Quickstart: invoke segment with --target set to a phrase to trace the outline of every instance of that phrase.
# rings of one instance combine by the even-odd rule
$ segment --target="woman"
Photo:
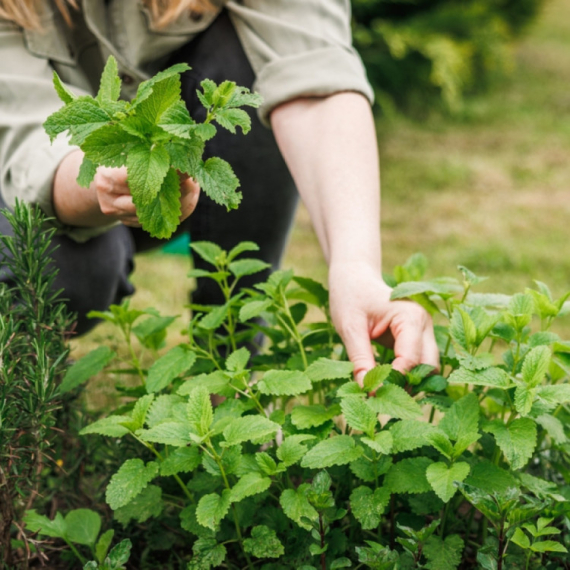
[[[101,168],[89,190],[79,188],[75,182],[82,154],[58,139],[52,147],[40,124],[61,105],[50,82],[53,69],[77,92],[94,92],[105,60],[112,53],[119,63],[124,99],[134,96],[138,83],[173,62],[184,61],[194,68],[183,76],[183,96],[193,116],[201,113],[194,91],[205,76],[217,82],[229,79],[258,91],[265,100],[246,138],[219,133],[206,150],[229,161],[240,179],[244,197],[238,212],[228,213],[205,198],[190,179],[181,183],[181,200],[184,222],[195,240],[208,239],[226,248],[246,239],[260,243],[262,257],[276,267],[280,259],[297,202],[293,180],[308,209],[329,267],[330,302],[334,323],[345,344],[359,382],[374,363],[370,339],[393,336],[396,357],[394,368],[404,371],[421,362],[438,366],[438,353],[429,316],[418,305],[405,301],[389,302],[390,288],[382,281],[379,224],[379,178],[375,130],[370,105],[372,93],[360,61],[351,45],[349,0],[69,0],[37,1],[0,0],[0,113],[0,193],[9,207],[17,196],[37,204],[56,219],[61,231],[57,239],[58,286],[62,286],[73,310],[79,311],[79,332],[90,327],[84,316],[89,309],[102,309],[133,291],[128,279],[135,251],[158,245],[140,232],[124,169]],[[199,303],[212,302],[212,292],[202,283],[193,299]]]

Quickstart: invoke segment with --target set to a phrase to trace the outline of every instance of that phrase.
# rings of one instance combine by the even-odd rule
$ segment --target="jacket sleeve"
[[[236,30],[256,75],[255,89],[263,96],[264,102],[259,111],[261,119],[267,126],[271,110],[281,103],[303,96],[324,96],[341,91],[358,91],[373,102],[373,93],[360,58],[352,46],[350,0],[230,0],[227,6]]]
[[[52,186],[54,175],[61,160],[68,154],[77,148],[69,145],[65,136],[61,134],[52,144],[42,126],[47,117],[62,106],[53,86],[52,80],[53,70],[47,58],[33,56],[26,48],[23,31],[9,22],[0,19],[0,191],[7,206],[13,208],[16,198],[37,205],[49,216],[54,218],[52,223],[78,241],[83,241],[102,232],[104,228],[76,228],[64,227],[55,220],[52,198]],[[78,94],[82,94],[81,90],[74,89]]]

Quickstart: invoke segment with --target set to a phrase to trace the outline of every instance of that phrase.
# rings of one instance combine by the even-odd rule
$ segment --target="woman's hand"
[[[127,171],[126,167],[116,168],[99,167],[90,188],[96,193],[100,211],[112,221],[119,221],[128,226],[135,227],[141,227],[127,181]],[[197,204],[200,190],[198,184],[186,175],[179,173],[181,196],[181,222],[191,215]]]
[[[376,365],[370,340],[377,339],[384,345],[394,349],[396,358],[393,363],[394,369],[404,373],[420,363],[428,364],[439,369],[439,352],[435,341],[431,316],[419,305],[410,301],[390,301],[391,290],[384,282],[376,270],[363,265],[343,266],[330,266],[329,273],[330,304],[333,321],[345,345],[349,357],[355,367],[355,379],[361,386],[365,373]]]
[[[128,226],[136,227],[140,226],[127,182],[127,171],[125,167],[119,168],[98,167],[95,178],[88,189],[80,187],[76,180],[83,157],[82,151],[74,151],[65,157],[60,164],[54,178],[52,199],[56,216],[61,223],[72,226],[85,227],[103,226],[119,221]],[[181,195],[181,221],[187,218],[194,210],[197,204],[200,190],[198,184],[185,175],[179,175]]]

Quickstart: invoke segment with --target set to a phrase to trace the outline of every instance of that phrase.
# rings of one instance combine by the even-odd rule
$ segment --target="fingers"
[[[437,369],[439,368],[439,352],[434,338],[432,321],[427,312],[418,305],[408,302],[394,302],[395,314],[389,326],[394,338],[394,352],[396,357],[392,365],[394,369],[404,373],[421,364],[428,364]]]
[[[362,387],[365,374],[376,365],[367,325],[364,319],[360,326],[354,322],[343,330],[339,330],[349,358],[354,365],[354,376],[357,383]]]
[[[181,222],[191,215],[194,211],[197,205],[200,193],[200,187],[194,180],[186,176],[183,180],[181,177],[181,184],[180,188],[181,192],[181,215],[180,220]]]

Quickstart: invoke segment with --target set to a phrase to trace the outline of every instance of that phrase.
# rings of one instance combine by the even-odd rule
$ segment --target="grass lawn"
[[[567,247],[570,223],[570,0],[553,0],[547,4],[543,15],[514,53],[515,66],[511,75],[485,94],[471,98],[456,118],[433,116],[420,123],[401,117],[378,120],[378,132],[382,166],[382,209],[384,270],[389,271],[415,252],[422,251],[430,261],[429,276],[455,275],[458,263],[491,278],[481,286],[483,290],[511,293],[524,289],[536,278],[549,284],[556,296],[570,288],[570,258]],[[152,253],[139,256],[133,280],[138,290],[131,303],[138,308],[153,306],[165,314],[181,314],[187,301],[189,284],[186,278],[189,262],[185,256]],[[325,281],[326,268],[306,212],[301,207],[284,266],[294,268],[299,274]],[[101,325],[84,338],[75,341],[74,356],[78,356],[112,338],[112,330]],[[105,390],[102,384],[95,392],[102,396]]]

